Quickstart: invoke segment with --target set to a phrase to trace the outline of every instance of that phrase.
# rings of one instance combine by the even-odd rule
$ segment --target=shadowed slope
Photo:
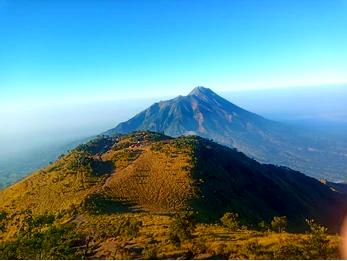
[[[334,230],[338,230],[345,215],[347,207],[346,196],[333,192],[329,186],[322,185],[319,181],[285,167],[279,167],[272,165],[260,164],[241,153],[197,137],[198,141],[195,148],[195,161],[194,180],[198,181],[199,196],[194,200],[192,205],[201,211],[201,215],[205,218],[212,218],[220,216],[224,213],[230,211],[237,212],[252,224],[256,224],[262,220],[270,221],[272,217],[284,215],[288,217],[291,228],[295,230],[303,229],[303,222],[306,218],[318,220]]]

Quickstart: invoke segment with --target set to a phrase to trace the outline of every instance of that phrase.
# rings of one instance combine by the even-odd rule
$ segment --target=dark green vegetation
[[[319,181],[287,168],[260,164],[237,151],[196,136],[182,137],[174,139],[161,134],[149,132],[138,132],[127,135],[111,137],[102,136],[77,148],[42,170],[0,192],[0,258],[61,259],[86,258],[202,258],[306,258],[317,257],[338,258],[339,237],[326,234],[338,229],[346,210],[345,196]],[[305,219],[314,220],[306,223]]]
[[[47,214],[33,217],[30,212],[25,212],[23,218],[19,222],[20,226],[16,233],[16,235],[10,240],[0,243],[0,259],[72,259],[87,257],[87,252],[85,248],[85,238],[74,230],[74,224],[55,224],[55,216]]]
[[[192,134],[211,139],[221,144],[236,148],[251,157],[261,162],[276,164],[289,167],[307,174],[316,178],[327,178],[331,180],[346,180],[347,172],[346,158],[347,152],[346,146],[330,140],[323,135],[319,136],[312,133],[303,132],[298,128],[271,121],[253,113],[247,111],[233,104],[204,87],[197,87],[187,96],[179,96],[174,99],[153,104],[151,107],[106,133],[110,134],[127,133],[138,130],[147,130],[159,132],[175,137]]]

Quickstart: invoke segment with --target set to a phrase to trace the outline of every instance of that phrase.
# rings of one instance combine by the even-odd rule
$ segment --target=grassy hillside
[[[9,239],[0,238],[0,259],[7,259],[96,259],[217,259],[336,259],[340,258],[338,249],[340,238],[335,235],[317,234],[310,232],[299,234],[283,232],[275,232],[270,230],[262,231],[253,230],[243,227],[233,230],[218,223],[214,224],[197,224],[189,236],[178,240],[172,239],[172,224],[176,221],[174,217],[167,215],[157,215],[146,213],[106,214],[101,215],[84,213],[69,213],[69,217],[56,216],[51,220],[47,216],[38,216],[31,218],[28,214],[19,231]]]
[[[271,165],[262,165],[240,153],[207,140],[193,136],[173,139],[161,134],[149,132],[139,132],[128,135],[111,137],[102,136],[73,150],[46,168],[0,192],[0,258],[151,258],[207,258],[211,257],[230,258],[268,258],[291,257],[298,258],[313,257],[316,241],[312,238],[312,245],[305,245],[307,234],[277,233],[283,230],[302,233],[308,229],[304,219],[314,219],[335,232],[345,211],[345,196],[326,185],[292,170]],[[319,236],[326,252],[315,255],[322,257],[338,258],[337,249],[339,237],[331,235],[327,238],[324,230]],[[221,225],[220,218],[227,212],[236,213],[237,221],[225,219]],[[271,223],[275,216],[286,216],[287,222]]]

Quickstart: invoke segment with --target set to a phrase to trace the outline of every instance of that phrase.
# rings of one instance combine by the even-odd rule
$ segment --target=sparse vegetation
[[[222,224],[222,225],[226,227],[232,231],[235,231],[240,228],[240,223],[239,225],[238,217],[239,217],[237,213],[226,212],[220,220]]]
[[[7,216],[6,212],[2,211],[0,211],[0,233],[4,231],[5,231],[6,227],[6,216]]]
[[[337,236],[327,236],[326,230],[316,223],[310,223],[311,228],[308,234],[289,234],[285,232],[264,233],[252,230],[244,230],[232,231],[226,227],[214,224],[200,224],[195,222],[193,212],[181,212],[172,217],[167,215],[133,214],[92,215],[84,214],[71,224],[57,224],[57,219],[51,224],[52,219],[49,214],[41,216],[31,216],[27,214],[25,222],[33,224],[32,228],[8,241],[0,243],[0,258],[12,259],[16,258],[31,259],[48,259],[101,258],[101,256],[109,258],[142,259],[164,259],[189,258],[206,259],[210,258],[229,259],[296,259],[327,258],[334,259],[338,258],[338,244],[339,240]]]
[[[84,253],[83,249],[84,243],[84,238],[76,233],[71,225],[65,225],[63,226],[51,226],[47,229],[48,230],[24,234],[12,241],[4,243],[0,243],[0,259],[80,259],[84,258]]]
[[[103,137],[68,153],[53,164],[5,190],[0,191],[0,258],[47,259],[111,259],[115,258],[132,259],[180,259],[184,258],[207,259],[217,258],[272,259],[338,258],[338,236],[328,234],[325,228],[312,221],[307,221],[310,231],[306,234],[285,232],[287,225],[287,217],[274,217],[271,224],[265,223],[273,217],[267,215],[268,205],[262,205],[266,197],[258,201],[257,196],[274,189],[290,207],[301,202],[292,202],[290,184],[295,181],[276,176],[280,181],[278,186],[273,185],[270,176],[282,171],[273,166],[263,166],[250,160],[241,153],[193,136],[173,139],[157,134],[141,132],[113,138],[103,141]]]
[[[195,228],[196,227],[195,214],[191,211],[185,211],[175,214],[175,215],[172,222],[171,223],[169,229],[169,235],[170,241],[176,244],[180,244],[183,240],[191,239]]]
[[[305,257],[304,255],[302,243],[301,244],[302,238],[299,242],[295,242],[298,240],[293,240],[293,242],[289,241],[290,242],[284,242],[280,239],[277,245],[274,250],[273,254],[273,258],[276,259],[292,260],[295,259],[304,259]]]
[[[258,229],[263,232],[268,231],[270,227],[269,228],[269,224],[268,224],[263,220],[259,222],[258,225]]]
[[[138,234],[140,229],[143,224],[143,222],[141,221],[128,218],[124,219],[121,219],[115,228],[115,235],[126,235],[132,237],[136,237]]]
[[[305,256],[309,259],[325,259],[329,256],[328,255],[329,242],[327,234],[327,228],[318,224],[313,220],[306,220],[306,222],[309,228],[308,237],[303,243]]]
[[[280,233],[285,231],[287,227],[287,217],[285,216],[280,216],[282,217],[276,216],[275,216],[271,222],[271,226],[274,231],[276,231]]]

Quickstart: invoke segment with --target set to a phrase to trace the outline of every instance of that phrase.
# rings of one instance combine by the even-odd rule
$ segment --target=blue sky
[[[285,1],[271,0],[234,0],[226,1],[166,0],[146,1],[124,0],[72,1],[0,0],[0,102],[4,104],[23,103],[47,103],[76,102],[80,100],[114,100],[131,97],[141,97],[162,96],[188,93],[194,86],[203,85],[219,91],[239,89],[263,88],[347,82],[347,0],[289,0]]]
[[[300,108],[307,108],[311,104],[326,103],[326,93],[314,85],[347,82],[347,0],[230,0],[226,1],[186,0],[80,0],[40,0],[0,0],[0,123],[0,147],[7,153],[9,149],[20,150],[26,147],[62,140],[97,134],[115,126],[118,122],[127,119],[157,100],[186,94],[198,84],[211,88],[218,93],[238,90],[276,88],[284,93],[288,93],[287,86],[311,86],[321,97],[307,103],[305,97]],[[233,101],[267,117],[271,112],[299,114],[293,110],[292,101],[297,101],[294,95],[286,104],[286,94],[280,100],[277,95],[262,91],[258,93],[226,96]],[[329,104],[339,101],[338,111],[334,106],[334,115],[345,115],[344,96],[339,93],[329,100]],[[297,93],[298,89],[294,87],[292,93]]]

